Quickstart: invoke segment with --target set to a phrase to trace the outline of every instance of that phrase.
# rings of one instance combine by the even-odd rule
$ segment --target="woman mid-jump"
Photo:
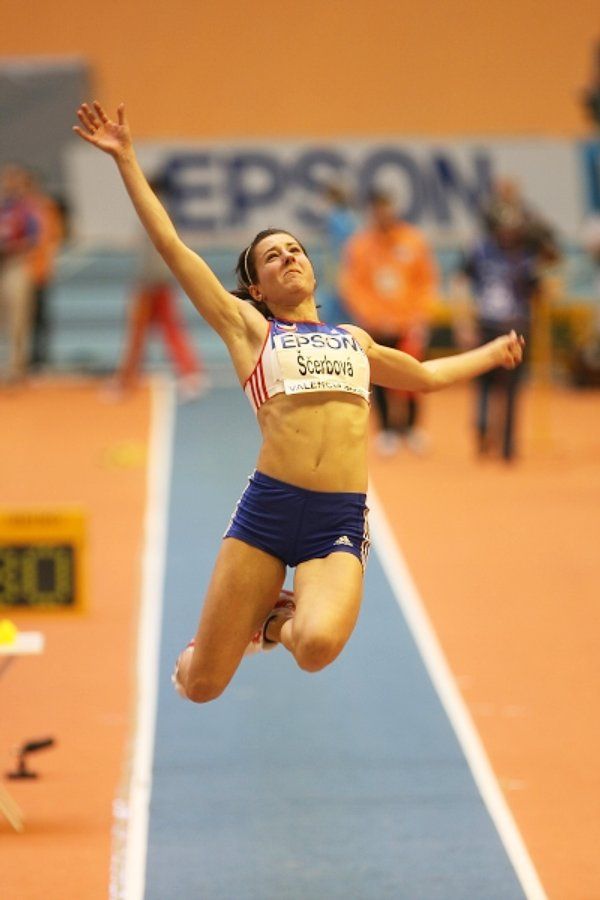
[[[397,350],[377,345],[363,329],[350,325],[330,325],[319,321],[315,298],[315,274],[302,244],[286,230],[270,229],[259,233],[240,255],[236,296],[225,289],[205,262],[181,241],[168,215],[149,186],[136,158],[123,103],[114,122],[97,102],[79,107],[77,135],[113,157],[138,216],[155,246],[200,314],[224,341],[241,384],[256,414],[263,439],[255,470],[235,510],[217,557],[194,640],[179,656],[173,677],[179,693],[196,702],[211,701],[224,691],[246,653],[283,644],[303,670],[315,672],[333,662],[349,639],[359,614],[368,546],[367,507],[367,448],[370,383],[410,391],[434,391],[500,366],[512,368],[521,363],[523,340],[513,332],[467,353],[422,363]],[[287,566],[295,567],[294,596],[282,591]]]

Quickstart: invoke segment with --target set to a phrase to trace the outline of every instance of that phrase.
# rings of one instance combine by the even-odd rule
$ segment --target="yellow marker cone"
[[[18,630],[15,624],[11,621],[7,619],[0,620],[0,644],[5,645],[10,645],[15,643],[18,634]]]

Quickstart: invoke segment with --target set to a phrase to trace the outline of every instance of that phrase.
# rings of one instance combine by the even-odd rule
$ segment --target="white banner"
[[[253,141],[202,143],[138,143],[137,148],[141,164],[149,176],[165,170],[174,191],[171,213],[178,227],[190,242],[197,245],[245,245],[257,231],[270,226],[286,228],[310,244],[322,231],[325,206],[323,188],[332,181],[346,186],[355,199],[359,210],[368,192],[375,187],[388,190],[396,200],[399,214],[421,227],[438,247],[467,242],[477,230],[477,210],[493,179],[508,177],[519,183],[526,201],[568,240],[577,238],[585,214],[580,156],[576,142],[554,139],[505,139],[425,140],[392,138],[327,141]],[[67,167],[76,236],[87,241],[117,244],[136,238],[136,219],[112,159],[80,142],[68,150]]]

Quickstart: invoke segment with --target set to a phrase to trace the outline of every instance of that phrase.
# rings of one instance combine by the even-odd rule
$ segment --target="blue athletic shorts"
[[[272,478],[256,470],[249,478],[249,483],[238,502],[224,537],[235,537],[280,559],[288,566],[294,566],[311,559],[326,557],[333,552],[347,552],[356,556],[365,568],[370,547],[366,495],[362,493],[321,492],[301,488]]]

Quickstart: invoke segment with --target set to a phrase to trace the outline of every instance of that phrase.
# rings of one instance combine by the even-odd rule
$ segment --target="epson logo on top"
[[[356,352],[361,352],[361,347],[354,337],[348,333],[340,333],[336,334],[326,333],[312,333],[308,334],[286,333],[286,334],[274,336],[274,343],[277,348],[286,349],[304,349],[309,348],[339,350],[352,350]]]

